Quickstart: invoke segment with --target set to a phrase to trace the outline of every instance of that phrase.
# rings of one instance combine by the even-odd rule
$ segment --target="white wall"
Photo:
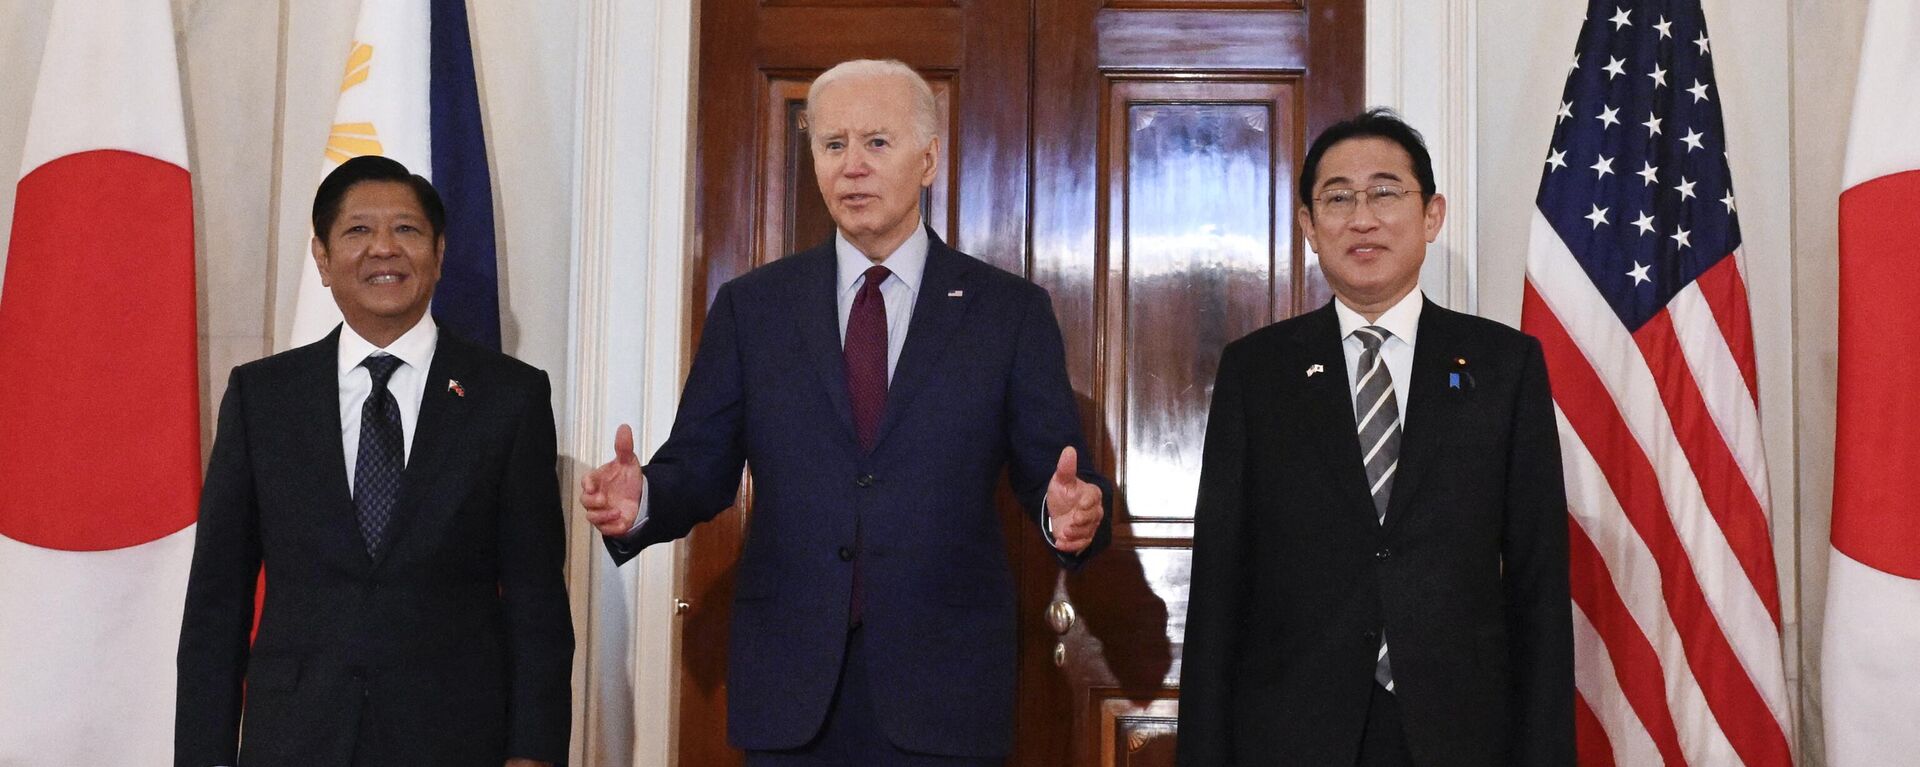
[[[1837,207],[1847,131],[1863,33],[1865,3],[1822,0],[1792,0],[1792,93],[1793,263],[1789,277],[1793,282],[1793,359],[1796,390],[1793,413],[1797,443],[1797,553],[1802,631],[1797,660],[1804,671],[1801,728],[1806,764],[1820,764],[1821,724],[1819,674],[1833,483],[1837,325],[1835,306],[1838,288]]]

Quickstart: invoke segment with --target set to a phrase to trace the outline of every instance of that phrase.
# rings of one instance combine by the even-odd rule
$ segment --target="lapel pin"
[[[964,297],[964,290],[957,290],[952,290],[947,293],[947,297],[952,298]]]
[[[1466,369],[1467,361],[1464,357],[1456,357],[1452,360],[1454,369],[1448,373],[1448,388],[1457,391],[1472,391],[1474,387],[1474,380],[1470,372]]]
[[[1307,368],[1306,372],[1306,376],[1310,378],[1317,374],[1325,372],[1324,365],[1316,363]]]
[[[448,379],[447,390],[462,398],[466,396],[465,391],[461,383],[454,379]]]

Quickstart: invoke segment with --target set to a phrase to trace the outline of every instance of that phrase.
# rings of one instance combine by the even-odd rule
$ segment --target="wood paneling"
[[[1178,705],[1174,700],[1158,699],[1142,705],[1126,699],[1105,698],[1099,700],[1098,718],[1101,723],[1101,764],[1121,767],[1174,764]]]
[[[1220,70],[1245,71],[1305,71],[1308,66],[1306,13],[1299,11],[1253,11],[1133,10],[1105,9],[1096,14],[1099,64],[1103,70],[1140,69],[1189,72]]]
[[[929,221],[957,247],[1048,288],[1062,329],[1068,368],[1096,463],[1119,483],[1115,548],[1068,574],[1003,489],[1000,515],[1016,571],[1020,666],[1015,765],[1171,765],[1189,576],[1193,495],[1214,371],[1224,343],[1256,327],[1325,302],[1325,283],[1293,227],[1291,188],[1306,136],[1362,106],[1362,0],[708,0],[702,3],[696,164],[698,263],[693,265],[691,339],[719,283],[773,258],[824,240],[830,228],[813,179],[800,108],[809,79],[841,59],[896,57],[919,69],[935,86],[945,117],[942,173],[926,201]],[[697,529],[686,548],[679,751],[681,765],[738,765],[740,756],[724,744],[726,618],[746,517],[743,509]]]
[[[770,7],[759,12],[757,50],[763,67],[823,70],[849,58],[891,58],[911,62],[918,69],[956,69],[962,66],[966,40],[955,33],[967,22],[960,8],[840,7]]]
[[[1303,110],[1292,75],[1275,80],[1116,80],[1108,87],[1105,127],[1108,236],[1099,270],[1107,276],[1104,334],[1122,343],[1109,344],[1104,377],[1106,420],[1117,425],[1116,478],[1127,488],[1128,502],[1119,530],[1127,538],[1189,538],[1209,397],[1221,349],[1230,341],[1297,310],[1295,263],[1299,260],[1287,195],[1300,142],[1298,112]]]

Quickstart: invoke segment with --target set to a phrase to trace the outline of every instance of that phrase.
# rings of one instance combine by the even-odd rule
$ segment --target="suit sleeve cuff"
[[[1040,525],[1044,539],[1048,545],[1058,551],[1051,526],[1051,516],[1048,512],[1047,507],[1047,497],[1043,494],[1040,506]]]
[[[630,555],[636,553],[638,549],[636,543],[649,517],[649,510],[650,488],[643,484],[641,491],[635,522],[624,534],[616,537],[612,536],[606,537],[610,545],[625,555]]]

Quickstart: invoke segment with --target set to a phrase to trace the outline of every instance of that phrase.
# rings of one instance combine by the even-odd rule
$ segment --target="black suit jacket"
[[[1226,347],[1210,412],[1198,501],[1190,602],[1183,661],[1178,751],[1182,765],[1352,765],[1365,723],[1380,628],[1387,631],[1397,695],[1412,756],[1418,765],[1571,765],[1574,760],[1571,626],[1565,502],[1553,409],[1540,344],[1517,330],[1425,303],[1420,318],[1400,457],[1384,528],[1377,522],[1362,464],[1338,321],[1332,306],[1267,327]]]
[[[319,342],[238,367],[229,379],[203,493],[178,657],[175,763],[182,766],[237,765],[500,765],[509,755],[563,762],[568,746],[572,633],[563,577],[564,540],[549,384],[544,373],[509,357],[473,346],[442,331],[432,362],[387,545],[377,560],[367,554],[347,485],[338,402],[337,331]],[[263,566],[266,587],[252,648],[256,576]]]
[[[1071,566],[1101,548],[1110,536],[1111,487],[1092,470],[1064,360],[1061,335],[1045,290],[941,244],[933,239],[904,347],[895,367],[875,448],[868,453],[857,443],[845,379],[836,302],[836,258],[832,242],[763,266],[720,287],[709,313],[670,436],[645,468],[650,516],[633,541],[607,540],[616,562],[624,562],[645,545],[677,538],[734,503],[744,464],[752,469],[754,494],[732,612],[728,674],[729,736],[734,746],[765,751],[802,746],[820,730],[839,675],[848,631],[852,559],[861,561],[868,668],[879,726],[896,746],[923,753],[992,757],[1012,750],[1016,655],[1013,575],[994,498],[1003,468],[1018,499],[1036,516],[1061,449],[1076,446],[1082,479],[1103,486],[1110,510],[1090,548],[1061,560]]]

